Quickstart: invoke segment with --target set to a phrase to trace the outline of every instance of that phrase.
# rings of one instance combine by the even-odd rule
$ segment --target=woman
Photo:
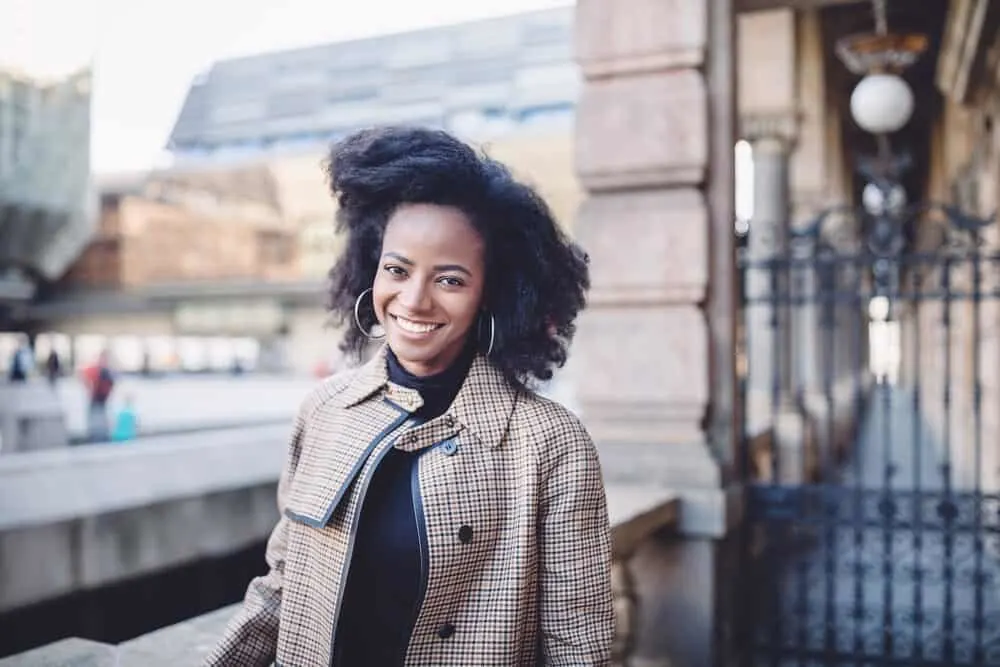
[[[347,233],[347,249],[332,270],[332,311],[349,325],[343,348],[360,357],[372,338],[386,341],[367,364],[329,379],[308,397],[298,415],[278,493],[282,516],[267,545],[268,574],[251,582],[242,608],[207,663],[211,665],[357,666],[394,665],[607,665],[614,626],[610,586],[610,540],[605,497],[595,448],[581,424],[564,407],[537,396],[531,388],[563,363],[588,284],[586,256],[563,236],[542,200],[501,166],[443,132],[408,127],[358,132],[333,148],[328,167],[332,190],[339,202],[338,229]]]

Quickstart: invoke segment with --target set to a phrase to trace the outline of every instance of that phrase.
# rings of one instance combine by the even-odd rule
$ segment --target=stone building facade
[[[215,173],[205,180],[186,174],[169,173],[144,177],[129,188],[105,191],[101,196],[100,219],[96,235],[63,279],[63,284],[77,288],[133,289],[166,284],[229,281],[292,280],[298,275],[296,234],[275,204],[260,197],[270,179],[265,170],[255,178],[248,178],[246,173],[229,172],[228,180]]]

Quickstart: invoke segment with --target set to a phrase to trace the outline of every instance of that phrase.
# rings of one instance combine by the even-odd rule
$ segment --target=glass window
[[[454,83],[461,86],[495,82],[508,80],[512,77],[514,68],[511,60],[502,58],[477,58],[479,59],[464,60],[456,62],[453,71],[453,79]]]
[[[316,94],[312,91],[307,93],[295,92],[287,92],[273,97],[268,101],[267,112],[270,117],[276,118],[306,115],[316,110],[317,102]]]

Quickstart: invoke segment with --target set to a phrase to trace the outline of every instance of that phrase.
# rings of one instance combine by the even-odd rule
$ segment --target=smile
[[[402,329],[410,333],[419,334],[426,334],[441,328],[443,324],[424,322],[418,322],[394,315],[390,315],[395,323]]]

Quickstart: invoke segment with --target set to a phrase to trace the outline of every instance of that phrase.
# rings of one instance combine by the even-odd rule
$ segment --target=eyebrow
[[[435,272],[440,272],[455,271],[460,272],[472,277],[471,272],[463,266],[458,264],[446,264],[444,265],[437,265],[433,267]],[[411,260],[395,252],[387,252],[382,256],[385,258],[392,258],[400,262],[409,266],[414,266],[415,263]]]

